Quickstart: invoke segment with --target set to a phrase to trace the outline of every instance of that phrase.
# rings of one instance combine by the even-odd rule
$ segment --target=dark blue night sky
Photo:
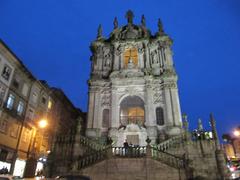
[[[104,35],[108,36],[113,29],[113,18],[118,17],[119,25],[126,25],[125,13],[128,9],[132,9],[135,15],[134,23],[138,24],[143,13],[148,27],[154,34],[157,29],[157,19],[161,17],[165,31],[174,41],[173,49],[176,69],[179,75],[179,91],[182,111],[188,114],[191,127],[196,128],[197,120],[200,116],[207,128],[210,111],[214,113],[220,133],[232,131],[235,126],[240,125],[240,44],[240,0],[234,0],[145,0],[38,0],[0,0],[0,37],[26,65],[38,79],[46,79],[51,86],[62,88],[75,105],[86,111],[87,107],[87,81],[90,69],[90,55],[89,45],[96,37],[97,26],[102,23]]]

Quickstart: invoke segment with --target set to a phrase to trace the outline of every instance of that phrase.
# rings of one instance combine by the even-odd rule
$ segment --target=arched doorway
[[[145,118],[145,114],[144,103],[143,101],[140,97],[136,96],[129,96],[125,98],[124,98],[120,104],[120,124],[125,126],[129,124],[137,124],[142,126],[144,124]]]

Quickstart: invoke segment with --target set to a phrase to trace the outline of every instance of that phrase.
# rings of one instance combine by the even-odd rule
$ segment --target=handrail
[[[175,147],[180,144],[184,141],[184,134],[179,134],[181,135],[175,136],[167,140],[162,142],[157,145],[156,145],[158,150],[163,151],[165,151],[172,147]]]
[[[125,158],[140,158],[146,156],[147,151],[147,147],[143,146],[135,147],[116,147],[106,146],[106,148],[92,153],[84,156],[80,156],[78,160],[76,161],[77,165],[77,170],[87,167],[101,161],[106,159],[108,156],[108,154],[111,147],[111,151],[110,153],[116,157]],[[158,150],[157,148],[151,147],[151,154],[152,158],[170,166],[176,168],[185,168],[185,159],[171,154],[169,153]]]
[[[99,162],[107,158],[107,154],[110,147],[108,146],[106,146],[106,148],[92,153],[84,156],[80,156],[77,162],[77,169],[79,170],[86,167],[96,163],[97,162]]]
[[[112,147],[112,152],[114,156],[119,157],[126,157],[130,158],[143,157],[146,155],[146,147],[144,146],[139,146],[137,147]]]
[[[96,142],[95,141],[88,138],[80,135],[80,143],[89,147],[92,149],[97,151],[105,149],[107,146],[105,145],[100,144]]]
[[[177,168],[185,168],[185,159],[171,154],[166,152],[161,151],[158,149],[153,147],[151,148],[152,152],[152,158],[159,161],[164,163],[170,166]]]

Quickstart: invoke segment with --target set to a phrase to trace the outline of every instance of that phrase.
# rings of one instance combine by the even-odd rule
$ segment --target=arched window
[[[102,127],[104,128],[108,128],[109,126],[109,109],[105,109],[103,110],[102,121]]]
[[[135,68],[138,64],[138,53],[136,48],[127,48],[129,49],[125,49],[124,56],[124,68],[127,68],[128,66],[129,60],[132,59],[133,63],[135,66]]]
[[[145,112],[144,107],[144,103],[142,99],[140,97],[136,96],[127,96],[129,97],[124,98],[120,104],[120,123],[123,125],[131,124],[132,123],[142,125],[144,124],[145,116],[144,117]]]
[[[163,108],[159,107],[157,107],[156,110],[156,117],[157,125],[161,125],[160,126],[164,125],[164,115]]]

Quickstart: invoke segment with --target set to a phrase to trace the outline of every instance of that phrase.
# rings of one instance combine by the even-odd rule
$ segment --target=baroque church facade
[[[133,23],[134,14],[129,10],[126,14],[127,24],[119,28],[117,18],[114,19],[114,29],[108,38],[103,37],[101,24],[99,25],[97,39],[91,45],[92,56],[91,61],[92,65],[91,74],[89,81],[89,99],[86,136],[97,138],[111,137],[116,146],[122,146],[125,141],[135,145],[145,146],[147,137],[148,137],[154,142],[160,139],[180,134],[182,125],[181,113],[177,83],[178,78],[174,66],[171,47],[172,43],[171,39],[163,30],[163,26],[160,20],[158,22],[158,31],[154,36],[146,26],[145,16],[142,17],[140,26]]]
[[[48,158],[46,172],[49,177],[69,174],[78,176],[83,175],[94,180],[102,179],[115,180],[142,180],[149,179],[153,180],[166,179],[172,180],[181,179],[207,179],[216,180],[229,178],[223,151],[220,145],[217,133],[215,119],[211,113],[210,117],[211,131],[205,131],[200,119],[198,123],[197,131],[192,132],[189,128],[187,117],[181,115],[177,82],[177,76],[174,66],[171,49],[172,41],[169,36],[164,33],[162,23],[158,20],[158,32],[152,35],[146,25],[145,19],[143,15],[139,26],[133,23],[133,13],[129,10],[126,15],[127,25],[119,27],[117,19],[114,20],[114,30],[107,39],[102,36],[102,27],[99,25],[97,38],[91,45],[92,55],[91,59],[92,67],[89,82],[89,94],[88,115],[86,124],[79,119],[78,124],[73,134],[60,134],[56,137],[54,146]],[[129,146],[124,146],[125,142],[128,142]]]

